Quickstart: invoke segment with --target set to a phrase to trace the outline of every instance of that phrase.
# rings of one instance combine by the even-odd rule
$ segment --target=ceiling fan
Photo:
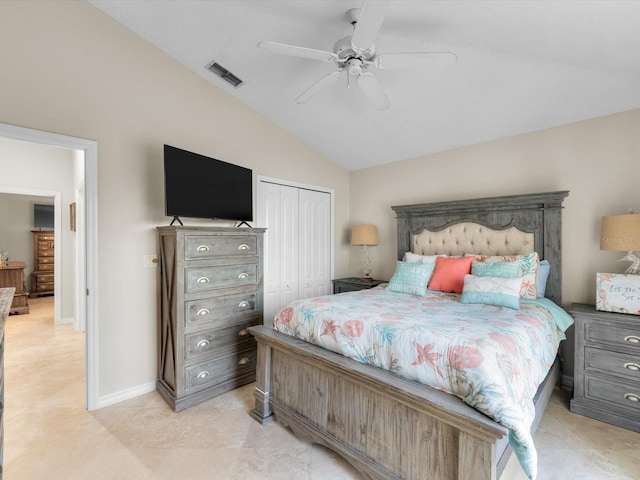
[[[418,68],[424,66],[453,63],[458,60],[453,52],[415,52],[376,54],[375,38],[383,22],[390,4],[390,0],[363,0],[362,7],[348,10],[345,15],[354,28],[353,34],[336,41],[332,52],[285,44],[265,41],[258,43],[258,47],[274,53],[328,62],[333,61],[339,69],[327,74],[296,98],[295,102],[301,104],[307,102],[322,90],[334,84],[346,74],[348,88],[354,79],[363,92],[378,109],[383,110],[390,108],[390,101],[383,88],[369,68],[386,69]]]

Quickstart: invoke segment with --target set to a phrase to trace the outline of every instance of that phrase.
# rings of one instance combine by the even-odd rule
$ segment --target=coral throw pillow
[[[435,268],[428,286],[428,290],[434,290],[453,293],[462,293],[464,285],[464,276],[471,273],[471,266],[476,257],[468,256],[470,257],[439,257],[436,259]]]

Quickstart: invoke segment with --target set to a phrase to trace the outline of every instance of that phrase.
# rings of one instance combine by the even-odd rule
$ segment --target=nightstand
[[[575,357],[573,398],[570,403],[570,411],[635,431],[640,432],[640,317],[632,315],[597,311],[593,305],[573,304],[570,311],[575,319]]]
[[[369,280],[356,277],[348,277],[350,278],[334,279],[333,282],[333,292],[334,294],[347,292],[352,291],[357,291],[372,288],[384,283],[387,283],[387,281],[373,279]]]

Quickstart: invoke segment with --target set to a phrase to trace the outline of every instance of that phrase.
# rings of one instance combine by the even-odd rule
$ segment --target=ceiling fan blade
[[[390,107],[390,103],[389,99],[379,83],[373,74],[369,72],[364,72],[357,77],[358,84],[369,99],[379,110],[385,110]]]
[[[328,62],[337,60],[338,56],[334,53],[315,49],[272,42],[264,41],[258,43],[258,47],[273,53],[306,58]]]
[[[378,55],[373,62],[376,67],[382,69],[422,68],[436,66],[445,66],[457,62],[457,56],[451,52],[417,52],[413,53],[393,53]]]
[[[337,82],[343,75],[343,69],[336,71],[332,72],[327,75],[323,77],[309,88],[298,96],[295,100],[296,103],[300,104],[308,102],[312,98],[321,91]]]
[[[385,18],[387,11],[390,5],[389,0],[377,0],[371,1],[363,0],[363,2],[352,39],[352,47],[357,51],[367,51],[374,45],[375,39]]]

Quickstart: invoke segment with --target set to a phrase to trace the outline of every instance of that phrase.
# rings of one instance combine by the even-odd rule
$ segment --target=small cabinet
[[[25,288],[24,279],[25,279],[24,270],[26,266],[25,262],[19,261],[11,261],[5,266],[0,268],[0,288],[14,288],[15,290],[11,304],[10,311],[11,314],[25,314],[29,313],[28,293]]]
[[[575,319],[575,346],[574,391],[570,406],[571,411],[628,429],[640,432],[640,316],[598,311],[592,305],[572,304],[571,313]]]
[[[263,272],[262,250],[264,229],[209,227],[158,227],[159,257],[159,333],[157,390],[176,412],[183,409],[255,380],[256,368],[256,342],[247,329],[252,326],[262,324]]]
[[[55,250],[55,237],[53,231],[32,231],[33,239],[34,259],[33,270],[31,274],[31,284],[30,297],[37,297],[43,295],[52,295],[55,293],[54,284],[54,274],[55,264],[54,260]]]

